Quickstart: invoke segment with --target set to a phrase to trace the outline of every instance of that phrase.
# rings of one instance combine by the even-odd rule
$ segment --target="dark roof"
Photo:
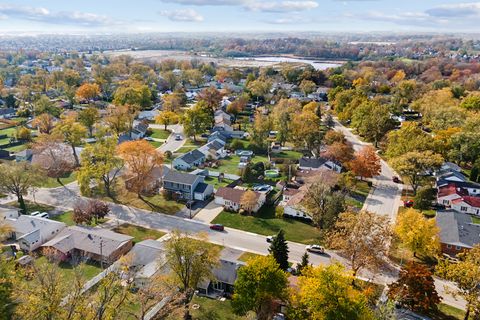
[[[207,189],[209,185],[203,182],[200,183],[199,182],[194,191],[196,193],[204,193],[206,189]]]
[[[177,183],[187,184],[192,185],[199,177],[199,176],[187,173],[180,172],[178,171],[170,170],[170,171],[166,173],[164,177],[164,181],[167,181]]]
[[[201,152],[199,150],[195,149],[195,150],[189,152],[179,157],[181,159],[188,164],[191,164],[195,162],[204,158],[205,158],[205,155]]]
[[[299,165],[300,167],[313,168],[319,168],[325,164],[329,160],[325,158],[311,158],[301,157],[299,161]]]
[[[451,177],[455,177],[463,181],[467,181],[468,180],[461,172],[453,171],[448,171],[446,172],[442,172],[442,173],[438,175],[438,179],[441,180],[447,180],[447,178]]]
[[[148,123],[141,123],[137,124],[134,128],[135,129],[141,132],[141,133],[145,133],[148,129],[149,126]]]
[[[451,184],[458,188],[462,188],[467,189],[465,188],[476,189],[480,189],[480,184],[478,183],[471,182],[467,181],[465,182],[449,181],[441,179],[437,181],[437,187],[439,187]]]
[[[436,222],[440,230],[440,235],[441,243],[466,247],[472,247],[476,244],[480,243],[480,224],[476,224],[472,223],[472,216],[467,214],[450,210],[445,210],[443,211],[438,211],[436,215]]]
[[[219,139],[225,142],[227,141],[228,137],[219,131],[214,131],[209,137],[209,141],[216,139]]]
[[[224,146],[218,141],[214,140],[210,142],[207,145],[208,148],[211,149],[215,149],[213,150],[217,151],[223,148]]]

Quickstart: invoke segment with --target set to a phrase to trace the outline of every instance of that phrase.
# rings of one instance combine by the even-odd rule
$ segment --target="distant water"
[[[316,60],[297,58],[274,56],[266,57],[262,56],[260,57],[241,57],[235,59],[244,60],[251,60],[269,62],[276,62],[280,63],[284,62],[297,63],[306,63],[311,65],[317,70],[325,70],[329,68],[333,68],[341,66],[343,64],[331,62],[324,62]]]

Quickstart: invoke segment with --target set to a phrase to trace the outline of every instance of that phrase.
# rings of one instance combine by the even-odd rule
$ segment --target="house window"
[[[466,211],[469,209],[467,207],[461,206],[461,211]]]
[[[456,246],[456,250],[458,251],[462,249],[461,248],[460,246]]]
[[[447,244],[447,248],[450,249],[453,247],[449,244]]]
[[[449,202],[448,200],[443,200],[443,204],[447,205]]]

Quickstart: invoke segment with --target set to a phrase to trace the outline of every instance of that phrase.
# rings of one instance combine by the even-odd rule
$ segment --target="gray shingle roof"
[[[195,150],[189,152],[180,157],[178,157],[188,164],[192,164],[197,161],[202,159],[205,158],[205,155],[201,152],[199,150],[195,149]]]
[[[328,160],[324,158],[311,158],[301,157],[299,161],[299,165],[300,167],[313,168],[319,168],[327,162]]]
[[[164,179],[164,181],[169,181],[169,182],[185,184],[192,185],[199,177],[196,175],[170,170],[169,172],[165,174]]]
[[[480,243],[480,224],[476,224],[472,223],[472,217],[467,214],[450,210],[446,210],[444,211],[438,211],[435,219],[437,224],[440,229],[440,238],[442,243],[467,247],[472,247],[476,244]]]
[[[201,182],[202,183],[199,183],[196,187],[194,191],[196,193],[204,193],[206,189],[207,189],[209,185],[205,183]]]

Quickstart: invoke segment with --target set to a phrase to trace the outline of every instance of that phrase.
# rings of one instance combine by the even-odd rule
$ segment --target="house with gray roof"
[[[322,157],[316,158],[312,158],[302,157],[299,161],[299,169],[302,170],[320,170],[324,169],[333,171],[339,173],[343,170],[341,164],[335,161]]]
[[[164,242],[149,239],[136,243],[134,246],[126,256],[130,266],[130,268],[134,268],[135,272],[134,280],[137,287],[143,287],[149,282],[151,278],[166,271],[167,266],[166,266]]]
[[[17,241],[21,249],[25,251],[30,252],[35,250],[53,238],[66,228],[66,224],[65,223],[36,216],[25,215],[21,215],[16,219],[6,219],[7,224],[11,226],[13,230],[12,235],[13,239]]]
[[[215,139],[215,140],[209,142],[203,146],[197,149],[199,151],[203,153],[207,159],[212,159],[216,160],[219,159],[224,158],[227,154],[225,150],[225,142],[219,139]]]
[[[213,193],[213,186],[208,184],[204,182],[205,177],[193,174],[171,170],[164,175],[163,182],[163,189],[168,192],[174,195],[180,199],[189,200],[200,200],[202,201],[208,199]]]
[[[89,259],[110,264],[112,263],[128,252],[133,247],[133,237],[114,232],[107,229],[81,226],[72,226],[64,229],[49,241],[43,244],[41,248],[55,251],[56,256],[63,260],[74,259],[78,258],[82,259]]]
[[[205,154],[201,152],[197,149],[194,150],[189,152],[185,154],[174,159],[172,163],[173,167],[178,170],[189,170],[193,168],[201,165],[205,162],[206,158]]]
[[[442,252],[454,256],[463,251],[468,250],[480,242],[480,224],[473,223],[472,216],[464,213],[451,210],[443,210],[441,211],[437,211],[436,217],[435,217],[437,225],[440,229],[440,240]]]

